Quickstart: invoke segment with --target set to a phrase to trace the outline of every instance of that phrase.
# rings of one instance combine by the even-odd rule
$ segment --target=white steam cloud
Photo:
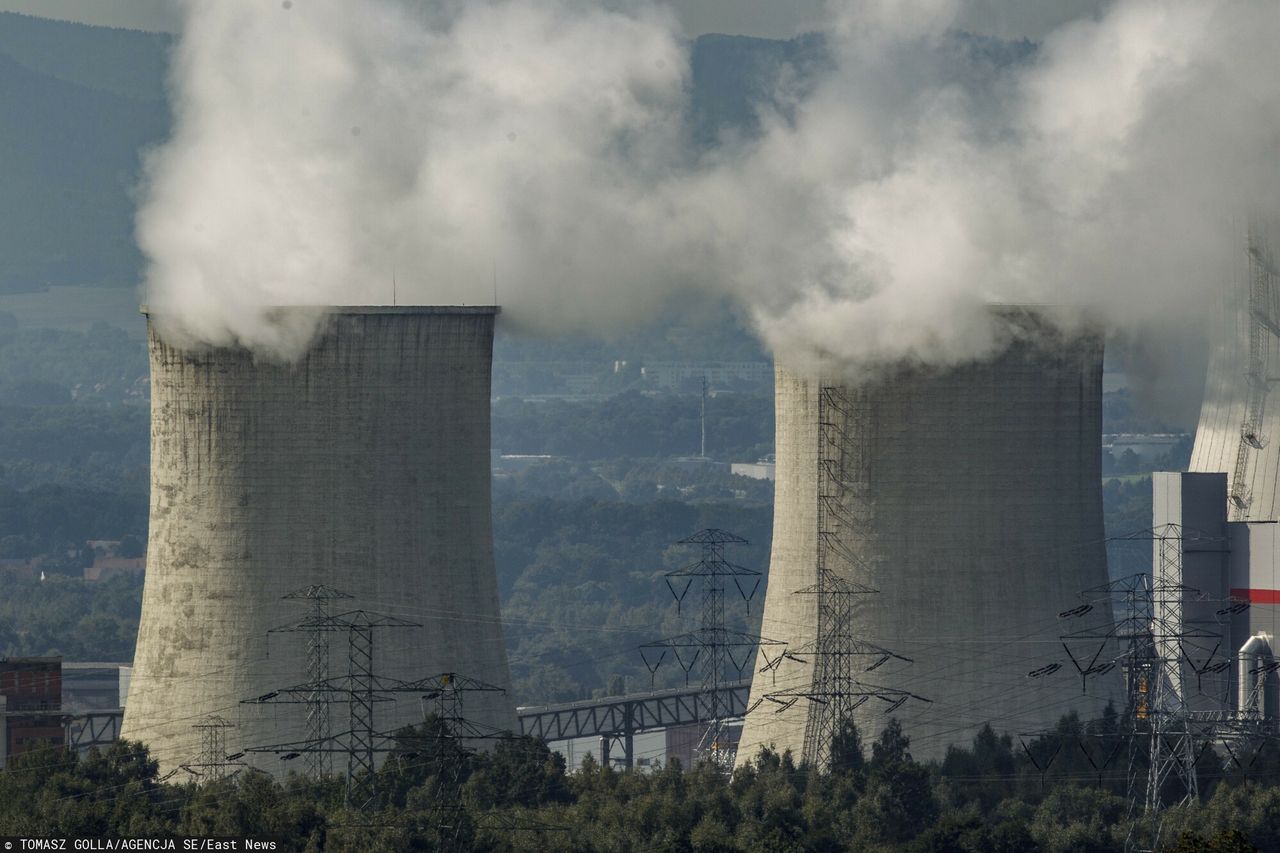
[[[993,345],[983,305],[993,301],[1076,305],[1136,328],[1189,323],[1226,282],[1246,212],[1274,213],[1280,197],[1280,54],[1273,47],[1280,11],[1274,0],[1118,0],[1099,15],[1063,26],[1019,62],[992,62],[954,31],[968,5],[962,0],[869,0],[833,5],[827,29],[833,69],[784,113],[762,113],[763,134],[696,154],[688,139],[689,46],[666,10],[638,4],[615,12],[583,0],[517,0],[413,6],[395,0],[191,1],[174,63],[175,136],[150,158],[138,239],[151,261],[147,299],[168,332],[214,343],[239,342],[285,355],[295,352],[311,328],[279,328],[269,305],[390,303],[394,278],[400,303],[491,302],[494,274],[508,321],[549,330],[596,330],[649,316],[685,287],[732,294],[750,310],[766,343],[788,359],[824,353],[862,364],[905,358],[945,363],[978,355]]]

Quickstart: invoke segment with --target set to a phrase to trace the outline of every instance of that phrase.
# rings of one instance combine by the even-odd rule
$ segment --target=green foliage
[[[1149,529],[1152,524],[1152,482],[1149,476],[1131,479],[1110,478],[1103,481],[1103,500],[1105,529],[1108,537],[1122,537],[1133,532]],[[1136,540],[1131,542],[1114,543],[1108,550],[1109,571],[1112,577],[1123,577],[1151,571],[1151,549],[1149,540]]]
[[[88,539],[113,539],[123,534],[145,535],[147,519],[146,499],[140,496],[122,500],[120,495],[70,487],[47,485],[20,491],[0,485],[0,538],[9,542],[3,547],[18,557],[52,553],[72,548],[79,550]]]
[[[1163,853],[1261,853],[1261,849],[1249,841],[1245,834],[1235,829],[1227,829],[1208,837],[1192,831],[1184,831],[1175,844],[1163,849]]]
[[[141,606],[142,580],[140,576],[121,575],[104,581],[90,582],[77,578],[48,575],[44,581],[0,575],[0,645],[5,655],[39,655],[60,654],[69,660],[132,661]]]
[[[859,767],[850,759],[826,774],[795,764],[790,755],[764,750],[727,779],[703,763],[687,773],[676,762],[649,772],[615,770],[587,757],[577,771],[569,774],[562,759],[535,740],[514,737],[477,752],[462,747],[439,719],[429,718],[423,725],[399,732],[396,749],[374,776],[375,805],[361,813],[345,807],[342,777],[313,781],[294,776],[282,784],[254,770],[202,785],[161,779],[144,746],[125,741],[81,759],[49,747],[18,756],[0,777],[0,835],[64,834],[103,838],[148,835],[272,837],[288,851],[629,851],[878,853],[1084,853],[1123,850],[1127,837],[1144,844],[1151,825],[1144,818],[1130,837],[1125,800],[1105,790],[1071,783],[1052,783],[1043,794],[1014,794],[980,813],[976,797],[949,802],[938,793],[958,782],[911,758],[908,740],[894,721],[872,741],[872,758]],[[1208,801],[1167,811],[1161,852],[1251,853],[1275,847],[1280,788],[1221,784]],[[968,748],[948,756],[963,765],[979,786],[1008,781],[1008,738],[986,727]],[[840,733],[847,756],[862,739],[851,726]]]
[[[546,702],[584,699],[620,678],[626,691],[648,688],[651,679],[636,648],[639,644],[696,628],[696,611],[678,609],[663,580],[663,573],[695,560],[695,552],[671,544],[700,529],[717,526],[747,538],[752,545],[731,550],[730,557],[737,563],[763,573],[768,556],[771,531],[771,509],[730,504],[691,504],[663,501],[641,503],[595,500],[567,501],[498,493],[494,502],[495,555],[517,702]],[[660,668],[659,685],[683,684],[678,666]],[[746,622],[746,608],[738,606],[736,625],[754,630],[756,622]],[[760,608],[755,606],[751,617],[758,621]],[[763,601],[763,585],[754,601]]]
[[[45,405],[44,401],[21,389],[24,385],[47,389],[40,393],[58,395],[53,404],[69,402],[115,404],[128,401],[135,404],[131,420],[108,409],[92,408],[81,412],[77,421],[65,412],[39,413],[5,412],[4,432],[18,430],[28,421],[39,427],[41,418],[51,418],[50,429],[56,430],[66,422],[83,430],[83,423],[90,418],[103,421],[116,433],[147,441],[148,410],[145,405],[148,369],[145,343],[139,337],[131,337],[123,330],[100,322],[83,331],[20,327],[0,335],[0,406],[22,406]]]
[[[580,460],[601,460],[622,457],[654,458],[698,455],[700,444],[701,396],[650,396],[633,391],[592,402],[527,402],[514,398],[500,399],[494,403],[492,445],[509,454],[544,454]],[[752,461],[773,451],[774,408],[771,396],[721,393],[708,401],[706,409],[709,456],[722,461]]]
[[[9,763],[9,772],[0,775],[0,835],[60,835],[90,837],[114,837],[165,833],[170,821],[161,807],[171,794],[157,781],[156,765],[142,745],[123,741],[102,752],[95,751],[81,761],[63,750],[46,747],[15,756]]]
[[[936,818],[938,809],[927,769],[913,761],[909,751],[909,738],[903,733],[900,723],[894,718],[873,744],[866,791],[855,807],[858,839],[865,844],[898,844],[909,841]]]

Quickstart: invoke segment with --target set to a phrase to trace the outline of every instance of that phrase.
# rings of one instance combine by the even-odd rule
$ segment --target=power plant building
[[[940,758],[951,743],[967,743],[986,722],[999,731],[1024,732],[1047,728],[1072,709],[1087,719],[1122,694],[1118,674],[1090,680],[1087,694],[1071,671],[1034,679],[1027,674],[1063,657],[1059,612],[1079,602],[1080,591],[1107,582],[1101,491],[1102,336],[1093,332],[1064,336],[1034,309],[998,308],[992,314],[1009,345],[988,359],[944,369],[904,366],[859,383],[816,378],[779,365],[776,377],[777,459],[773,544],[761,634],[798,650],[764,672],[767,658],[758,659],[738,761],[750,760],[765,746],[804,757],[806,733],[822,710],[817,688],[819,636],[819,564],[825,565],[846,591],[851,637],[912,660],[885,659],[871,647],[858,654],[857,682],[918,697],[869,697],[852,714],[865,740],[873,739],[892,715],[901,721],[917,759]]]
[[[353,596],[333,603],[333,613],[355,609],[387,614],[414,626],[374,630],[374,671],[381,677],[411,681],[451,670],[509,689],[510,679],[501,630],[492,545],[490,493],[490,377],[496,307],[358,307],[330,309],[309,349],[295,362],[272,361],[239,347],[185,348],[168,343],[151,324],[152,440],[150,534],[142,615],[121,737],[146,742],[164,772],[201,758],[199,725],[209,714],[224,718],[227,752],[303,740],[308,733],[303,705],[241,703],[308,680],[307,634],[268,632],[306,619],[308,609],[283,597],[308,586],[325,585]],[[501,729],[515,729],[514,707],[509,695],[477,692],[465,707],[466,718]],[[410,694],[374,704],[378,731],[423,721],[420,697]],[[333,675],[347,673],[347,636],[339,631],[329,635]],[[242,759],[278,776],[288,767],[276,755],[248,753]],[[332,731],[345,729],[346,702],[339,696],[333,706]]]
[[[1273,521],[1227,521],[1227,473],[1159,472],[1153,474],[1153,529],[1175,543],[1175,556],[1167,555],[1162,564],[1158,540],[1153,557],[1158,577],[1163,567],[1170,583],[1184,587],[1175,612],[1181,620],[1176,657],[1182,660],[1178,686],[1190,710],[1255,714],[1273,721],[1280,712],[1280,682],[1275,673],[1275,638],[1280,630],[1280,525]],[[1260,679],[1262,690],[1254,690]]]

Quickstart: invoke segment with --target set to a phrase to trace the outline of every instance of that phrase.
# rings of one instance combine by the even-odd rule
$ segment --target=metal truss
[[[1199,799],[1198,762],[1212,744],[1224,745],[1229,753],[1246,753],[1261,734],[1260,722],[1244,715],[1192,710],[1190,696],[1203,693],[1203,678],[1229,669],[1230,661],[1221,632],[1186,625],[1183,613],[1187,603],[1217,604],[1216,617],[1223,620],[1247,609],[1249,603],[1232,598],[1218,599],[1183,583],[1183,556],[1186,542],[1217,542],[1221,539],[1172,523],[1119,538],[1126,540],[1152,540],[1155,559],[1153,575],[1137,574],[1081,592],[1083,603],[1059,614],[1061,619],[1080,619],[1105,602],[1120,616],[1109,623],[1064,634],[1061,643],[1085,690],[1090,680],[1119,668],[1126,682],[1126,705],[1120,732],[1112,735],[1125,741],[1128,755],[1127,796],[1131,816],[1140,809],[1151,817],[1151,849],[1159,845],[1165,789],[1176,778],[1182,804]],[[1055,662],[1027,673],[1029,678],[1047,677],[1063,667]],[[1126,849],[1136,849],[1137,839],[1131,835]],[[1194,689],[1187,676],[1195,677]]]
[[[200,734],[201,744],[201,753],[199,761],[182,764],[181,769],[206,781],[216,781],[235,774],[245,764],[238,759],[244,754],[228,755],[226,751],[226,730],[236,726],[219,715],[209,715],[191,727]],[[237,768],[228,775],[228,768]]]
[[[94,747],[106,746],[118,740],[123,717],[123,709],[89,712],[68,715],[67,724],[67,747],[72,750],[82,752]]]
[[[299,602],[308,605],[311,611],[305,628],[291,625],[275,629],[268,633],[280,633],[302,631],[308,635],[307,675],[310,683],[321,683],[330,677],[330,654],[329,633],[342,628],[327,623],[332,601],[353,598],[349,594],[325,585],[311,585],[283,596],[284,600]],[[331,697],[318,690],[311,695],[307,704],[307,725],[308,739],[318,742],[326,740],[331,732]],[[307,752],[309,775],[314,779],[320,779],[332,773],[331,755],[324,752]]]
[[[334,615],[316,613],[286,629],[310,634],[333,631],[346,631],[348,638],[348,673],[345,677],[323,679],[271,692],[252,699],[243,700],[245,704],[306,704],[310,709],[320,704],[327,719],[331,697],[340,696],[346,699],[349,711],[349,728],[341,734],[283,744],[250,747],[245,752],[281,753],[282,759],[290,760],[303,754],[345,752],[347,756],[347,802],[362,810],[372,804],[376,752],[384,751],[386,738],[375,731],[374,708],[377,703],[394,700],[394,692],[419,692],[420,683],[381,678],[374,673],[373,633],[375,629],[417,627],[421,625],[397,617],[357,609]],[[325,600],[341,597],[341,592],[329,591]],[[312,768],[322,763],[313,760]]]
[[[731,771],[737,749],[727,730],[729,720],[734,716],[723,703],[722,685],[742,678],[757,648],[784,646],[781,642],[727,628],[725,595],[731,581],[747,607],[760,585],[761,573],[730,563],[723,554],[727,545],[748,545],[745,539],[722,530],[705,529],[676,543],[701,548],[701,559],[688,566],[665,574],[665,580],[679,608],[695,583],[699,585],[701,594],[700,627],[696,631],[644,644],[639,649],[652,678],[656,676],[657,669],[670,654],[684,672],[687,685],[694,670],[699,670],[702,689],[695,694],[695,701],[705,703],[699,714],[708,724],[696,749],[697,755],[723,772]],[[732,670],[737,678],[726,675]]]
[[[702,689],[680,688],[626,696],[553,705],[517,708],[517,715],[521,733],[548,741],[593,737],[605,739],[621,739],[624,751],[624,766],[631,767],[634,762],[633,737],[637,732],[712,722],[711,709],[717,708],[723,719],[739,719],[746,713],[751,682],[747,680],[721,684],[720,695],[714,702],[705,697]]]
[[[872,701],[884,704],[884,712],[892,712],[910,700],[930,701],[909,691],[880,687],[860,680],[860,675],[894,660],[910,663],[910,659],[856,637],[854,613],[856,599],[879,591],[855,579],[872,575],[874,556],[874,507],[868,490],[870,455],[868,408],[855,392],[837,385],[821,385],[818,396],[816,583],[794,593],[815,598],[815,640],[767,661],[762,671],[775,671],[783,659],[813,664],[809,684],[765,694],[749,711],[770,701],[781,713],[805,699],[807,709],[802,758],[810,766],[824,770],[829,764],[834,738],[855,710]]]

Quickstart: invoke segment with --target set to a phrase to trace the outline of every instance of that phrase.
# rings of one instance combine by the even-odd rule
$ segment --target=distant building
[[[1110,434],[1103,436],[1102,451],[1111,453],[1114,458],[1118,458],[1127,451],[1131,451],[1141,459],[1154,459],[1169,452],[1188,436],[1181,434]]]
[[[132,671],[131,664],[103,662],[69,662],[62,665],[62,708],[70,712],[113,710],[124,707]]]
[[[670,468],[688,471],[721,469],[726,467],[726,463],[720,462],[706,456],[682,456],[666,460],[664,465]]]
[[[93,565],[83,570],[85,581],[96,581],[107,580],[116,576],[130,574],[145,574],[146,561],[145,557],[129,558],[113,557],[96,559]]]
[[[7,765],[9,757],[29,751],[43,744],[59,747],[65,743],[65,729],[61,711],[62,689],[62,663],[60,657],[29,657],[0,660],[0,696],[3,700],[3,712],[0,721],[1,764]]]
[[[770,455],[753,463],[731,463],[731,474],[756,479],[773,481],[776,477],[775,472],[776,466],[774,457]]]
[[[705,378],[709,385],[721,387],[740,382],[769,384],[773,381],[773,365],[767,362],[711,362],[702,364],[683,362],[648,362],[641,369],[641,375],[646,382],[667,389],[676,389],[691,380],[700,380]]]
[[[537,454],[501,454],[494,450],[491,454],[491,463],[493,471],[500,474],[511,474],[521,472],[538,465],[561,460],[565,457]]]

